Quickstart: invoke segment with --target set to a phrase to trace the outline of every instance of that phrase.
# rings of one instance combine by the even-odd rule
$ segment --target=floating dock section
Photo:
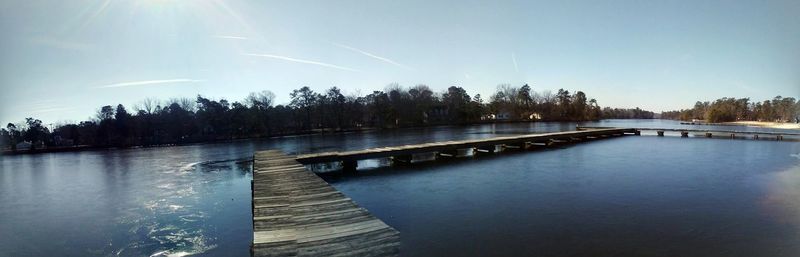
[[[395,256],[399,254],[399,232],[375,217],[295,160],[295,156],[288,156],[279,151],[272,150],[255,153],[253,167],[252,196],[253,229],[254,234],[251,252],[253,256]]]

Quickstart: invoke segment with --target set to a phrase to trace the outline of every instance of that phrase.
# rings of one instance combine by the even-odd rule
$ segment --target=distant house
[[[497,120],[510,120],[512,116],[509,112],[501,112],[503,113],[498,113],[496,117]]]
[[[526,114],[528,113],[515,114],[515,112],[507,109],[501,109],[495,113],[485,115],[481,117],[481,120],[541,120],[543,116],[539,113],[534,113]]]
[[[510,112],[504,111],[500,111],[496,113],[492,113],[485,115],[484,114],[481,118],[481,120],[509,120],[512,118],[512,114]]]
[[[516,113],[514,108],[504,105],[502,105],[497,108],[495,113],[493,113],[494,116],[494,120],[515,120],[520,118]]]
[[[496,113],[494,119],[497,120],[509,120],[513,118],[512,112],[511,112],[507,110],[501,110]]]

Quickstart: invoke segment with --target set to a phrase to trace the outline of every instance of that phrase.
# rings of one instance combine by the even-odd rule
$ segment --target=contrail
[[[349,46],[337,43],[331,42],[334,45],[338,47],[344,48],[367,56],[390,64],[409,70],[413,70],[414,69],[404,65],[396,62],[390,59],[384,57],[378,56],[368,52]]]
[[[217,35],[215,35],[211,37],[222,39],[231,39],[242,40],[246,40],[249,38],[245,37],[237,36]]]
[[[192,83],[201,82],[205,80],[187,79],[169,79],[165,80],[154,80],[140,81],[124,82],[118,83],[98,86],[94,88],[114,88],[123,87],[138,86],[158,84],[175,83]]]
[[[242,55],[250,56],[270,58],[288,61],[301,63],[317,65],[331,68],[343,70],[356,72],[360,72],[359,70],[351,68],[320,62],[308,60],[299,59],[283,56],[274,55],[266,54],[258,54],[246,53]]]
[[[104,0],[100,7],[95,10],[88,18],[84,20],[80,26],[78,28],[79,30],[83,30],[86,26],[93,22],[98,16],[104,12],[112,1],[110,0]]]
[[[41,37],[37,38],[33,38],[28,40],[28,41],[34,44],[62,49],[72,50],[83,51],[91,50],[94,46],[90,44],[81,43],[79,42],[72,42],[57,38],[45,37]]]
[[[514,67],[517,73],[518,72],[519,72],[518,64],[515,56],[515,53],[512,52],[511,54],[511,58],[514,65]]]

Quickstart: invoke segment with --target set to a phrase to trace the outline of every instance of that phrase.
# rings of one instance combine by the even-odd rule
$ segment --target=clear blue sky
[[[189,1],[169,0],[91,1],[10,0],[0,2],[0,122],[18,122],[31,115],[49,123],[65,120],[79,121],[90,117],[101,105],[131,105],[147,97],[159,98],[204,96],[239,101],[252,91],[271,90],[277,95],[277,103],[287,103],[290,90],[307,85],[318,92],[335,85],[350,93],[367,94],[394,82],[409,87],[423,82],[439,92],[454,84],[488,98],[501,82],[518,86],[528,82],[536,91],[564,89],[584,91],[603,106],[643,108],[658,111],[691,107],[696,100],[709,100],[726,96],[765,99],[778,95],[800,97],[800,1],[510,1]]]

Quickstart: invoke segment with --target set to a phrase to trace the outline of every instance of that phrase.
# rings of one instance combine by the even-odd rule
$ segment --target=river
[[[378,162],[365,162],[356,176],[323,175],[326,180],[381,219],[401,232],[402,254],[408,256],[796,256],[800,255],[800,143],[790,142],[643,136],[631,136],[552,148],[547,150],[416,164],[409,167],[387,167]],[[510,123],[454,127],[437,127],[329,135],[318,135],[169,147],[0,156],[0,256],[183,256],[187,255],[248,256],[252,238],[249,182],[252,178],[250,157],[256,150],[279,149],[291,154],[342,150],[553,131],[574,130],[576,123]],[[631,127],[690,127],[670,120],[609,120],[581,125]],[[720,129],[771,130],[758,128],[725,126]]]

